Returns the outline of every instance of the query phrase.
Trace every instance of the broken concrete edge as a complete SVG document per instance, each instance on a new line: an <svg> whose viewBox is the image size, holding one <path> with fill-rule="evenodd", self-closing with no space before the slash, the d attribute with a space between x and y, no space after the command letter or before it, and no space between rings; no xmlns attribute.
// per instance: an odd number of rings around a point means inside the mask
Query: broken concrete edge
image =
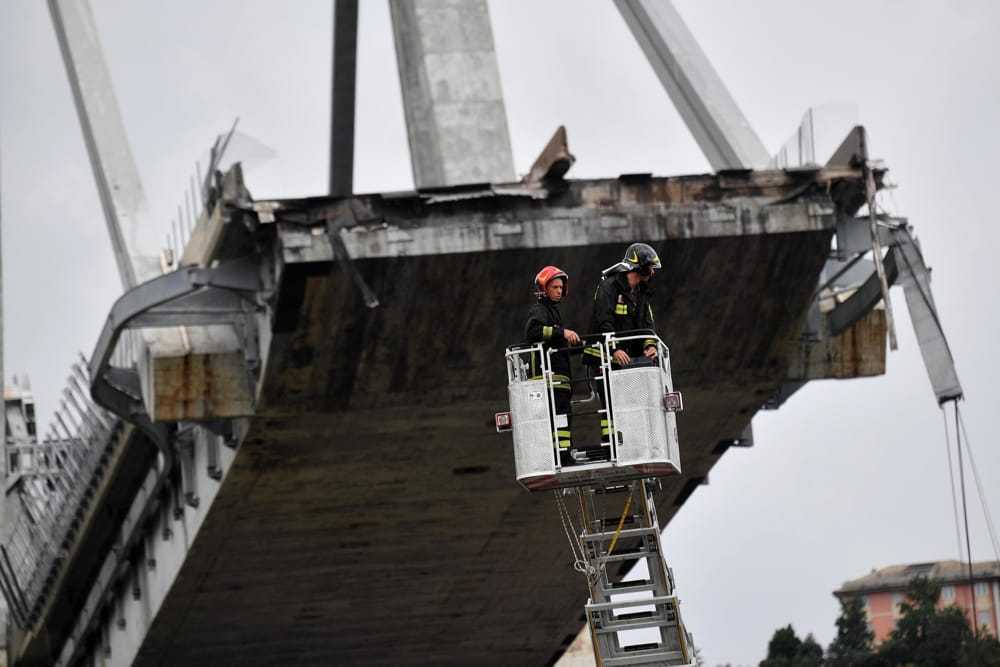
<svg viewBox="0 0 1000 667"><path fill-rule="evenodd" d="M143 399L146 409L154 421L199 420L252 416L256 395L256 388L251 380L251 371L244 360L239 337L230 325L150 329L143 331L144 346L138 362ZM237 163L223 177L222 196L210 212L202 210L179 265L207 267L218 259L229 237L234 233L246 234L246 229L236 230L235 214L247 206L249 195L243 183L241 166ZM255 319L258 327L267 326L267 317Z"/></svg>

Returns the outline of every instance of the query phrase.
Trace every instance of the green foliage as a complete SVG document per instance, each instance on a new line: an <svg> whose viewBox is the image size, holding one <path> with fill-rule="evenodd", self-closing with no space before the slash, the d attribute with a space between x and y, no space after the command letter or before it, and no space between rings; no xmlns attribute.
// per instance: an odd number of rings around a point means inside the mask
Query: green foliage
<svg viewBox="0 0 1000 667"><path fill-rule="evenodd" d="M873 639L874 633L869 629L863 603L860 597L853 596L841 601L841 612L836 621L837 635L828 647L826 664L830 667L854 667L877 664L874 660Z"/></svg>
<svg viewBox="0 0 1000 667"><path fill-rule="evenodd" d="M989 633L988 629L980 633L978 640L974 640L965 646L962 651L958 663L958 667L1000 667L1000 642Z"/></svg>
<svg viewBox="0 0 1000 667"><path fill-rule="evenodd" d="M936 608L941 588L939 582L920 576L910 581L905 590L905 598L900 607L900 618L889 639L880 646L879 653L891 665L902 665L913 664L922 667L952 667L958 663L963 646L972 639L972 633L966 618L959 608L952 605L940 610Z"/></svg>
<svg viewBox="0 0 1000 667"><path fill-rule="evenodd" d="M759 667L821 667L823 663L823 652L822 648L810 633L804 640L800 640L791 625L776 630L769 643L767 658L760 663Z"/></svg>
<svg viewBox="0 0 1000 667"><path fill-rule="evenodd" d="M828 649L824 660L823 650L811 635L800 641L791 625L776 630L769 643L767 658L760 663L760 667L1000 667L1000 643L986 631L976 637L964 613L955 605L937 609L941 588L939 582L918 576L907 585L896 626L889 638L876 649L860 598L849 598L842 601L841 613L836 621L837 634Z"/></svg>

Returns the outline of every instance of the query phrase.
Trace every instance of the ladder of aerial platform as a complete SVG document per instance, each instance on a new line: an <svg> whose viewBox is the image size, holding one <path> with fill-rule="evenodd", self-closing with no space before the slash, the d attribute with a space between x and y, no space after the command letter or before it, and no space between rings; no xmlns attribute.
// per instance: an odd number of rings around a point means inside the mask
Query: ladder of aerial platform
<svg viewBox="0 0 1000 667"><path fill-rule="evenodd" d="M675 413L683 409L681 394L673 390L668 349L651 330L607 334L587 340L580 348L551 349L542 344L511 346L506 354L510 411L496 414L496 429L513 433L516 479L529 491L552 490L575 559L574 568L586 576L590 596L585 608L597 667L617 667L633 665L676 667L696 665L691 637L683 623L671 569L667 564L660 544L660 530L652 495L660 477L681 474ZM580 402L601 406L588 412L576 410L561 413L556 402L552 355L580 352L584 346L599 352L600 365L584 380L591 388L590 397ZM598 445L573 445L571 453L560 449L559 431L573 424L573 437L578 439L585 416L594 416L595 435L597 420L610 424L609 432ZM644 358L621 369L611 365L611 351L631 339L656 340L657 359ZM607 568L640 561L646 563L646 578L615 582ZM566 504L575 494L578 507L578 524Z"/></svg>
<svg viewBox="0 0 1000 667"><path fill-rule="evenodd" d="M590 592L586 612L597 664L608 667L623 665L694 665L690 642L682 622L671 570L667 565L660 546L660 528L656 518L651 485L645 480L633 480L624 485L611 487L593 486L578 488L579 499L584 520L581 536ZM646 579L612 582L607 572L608 564L644 559L647 570ZM626 498L621 518L604 513L609 495ZM627 644L622 633L637 634L643 630L655 640ZM632 541L632 546L615 549L624 541ZM634 505L636 513L629 513Z"/></svg>

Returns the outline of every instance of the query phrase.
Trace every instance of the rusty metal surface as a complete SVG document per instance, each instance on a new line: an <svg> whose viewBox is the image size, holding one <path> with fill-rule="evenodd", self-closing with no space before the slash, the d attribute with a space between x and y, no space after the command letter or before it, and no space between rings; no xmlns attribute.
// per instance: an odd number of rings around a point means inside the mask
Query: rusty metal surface
<svg viewBox="0 0 1000 667"><path fill-rule="evenodd" d="M885 311L881 309L872 309L848 328L836 336L828 334L823 340L802 346L793 358L787 374L789 380L811 380L827 378L845 379L885 374L886 352L886 324Z"/></svg>
<svg viewBox="0 0 1000 667"><path fill-rule="evenodd" d="M155 356L151 360L153 418L157 421L182 421L249 416L253 414L253 392L250 382L244 355L238 348L229 350L205 353L191 353L181 356ZM237 347L233 337L233 347Z"/></svg>

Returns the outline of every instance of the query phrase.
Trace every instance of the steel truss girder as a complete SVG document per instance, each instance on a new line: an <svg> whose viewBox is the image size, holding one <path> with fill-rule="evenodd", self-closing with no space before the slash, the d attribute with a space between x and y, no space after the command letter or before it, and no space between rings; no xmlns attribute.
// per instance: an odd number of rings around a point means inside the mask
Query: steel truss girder
<svg viewBox="0 0 1000 667"><path fill-rule="evenodd" d="M930 289L930 274L918 245L905 221L897 220L894 226L880 227L880 236L885 229L890 237L889 249L884 260L886 279L889 284L899 282L902 286L924 363L936 397L939 404L962 397L963 393ZM872 273L850 298L834 308L827 316L830 332L836 336L851 326L882 299L881 281L877 273Z"/></svg>
<svg viewBox="0 0 1000 667"><path fill-rule="evenodd" d="M186 267L139 285L120 297L113 306L96 344L89 366L92 388L105 381L105 373L109 368L109 361L124 330L154 327L218 324L239 324L253 318L259 308L256 298L262 287L260 262L256 257L234 260L212 268ZM253 361L258 360L255 345L251 352Z"/></svg>

